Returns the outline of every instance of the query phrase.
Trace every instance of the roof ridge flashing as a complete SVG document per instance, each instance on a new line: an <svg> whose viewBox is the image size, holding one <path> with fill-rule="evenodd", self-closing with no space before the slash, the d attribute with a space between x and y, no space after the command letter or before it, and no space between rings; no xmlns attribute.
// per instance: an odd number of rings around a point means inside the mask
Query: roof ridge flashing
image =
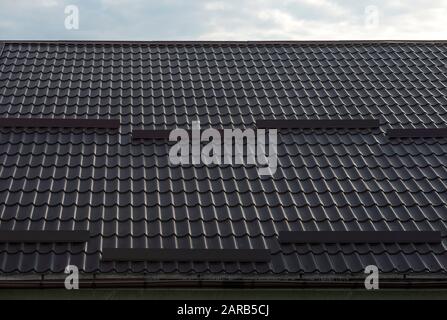
<svg viewBox="0 0 447 320"><path fill-rule="evenodd" d="M447 128L409 128L407 129L403 128L401 129L388 129L386 133L389 138L443 138L447 137Z"/></svg>
<svg viewBox="0 0 447 320"><path fill-rule="evenodd" d="M2 117L0 120L0 127L16 128L85 128L108 129L118 129L120 126L120 121L111 119L95 119L61 118L35 118L13 117Z"/></svg>
<svg viewBox="0 0 447 320"><path fill-rule="evenodd" d="M138 40L134 41L104 40L0 40L0 42L7 44L70 44L75 45L80 44L103 45L148 45L159 46L194 45L198 46L205 45L217 46L230 45L293 45L357 45L380 44L447 44L447 40L267 40L253 41L249 40L245 41L212 41L190 40L178 40L156 41L142 41Z"/></svg>
<svg viewBox="0 0 447 320"><path fill-rule="evenodd" d="M279 231L279 242L282 243L439 243L442 239L442 235L440 231Z"/></svg>
<svg viewBox="0 0 447 320"><path fill-rule="evenodd" d="M68 230L70 231L59 230L52 231L38 230L40 231L28 230L21 231L17 230L13 230L11 231L0 231L0 243L68 243L72 243L85 242L89 240L90 236L90 232L87 230Z"/></svg>
<svg viewBox="0 0 447 320"><path fill-rule="evenodd" d="M256 127L266 129L366 129L377 128L381 125L379 119L297 119L293 120L281 119L262 119L260 120L256 120Z"/></svg>
<svg viewBox="0 0 447 320"><path fill-rule="evenodd" d="M177 249L155 248L103 248L102 253L102 260L105 261L187 261L200 261L233 262L267 262L271 259L269 249Z"/></svg>

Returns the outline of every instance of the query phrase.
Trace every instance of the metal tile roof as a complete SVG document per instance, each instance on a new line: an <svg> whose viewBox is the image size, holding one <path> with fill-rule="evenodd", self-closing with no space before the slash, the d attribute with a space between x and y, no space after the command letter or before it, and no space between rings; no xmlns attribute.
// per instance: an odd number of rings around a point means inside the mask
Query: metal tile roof
<svg viewBox="0 0 447 320"><path fill-rule="evenodd" d="M386 129L445 128L447 119L447 43L366 43L122 43L6 42L0 57L0 117L36 117L120 120L120 130L63 128L0 128L0 231L23 230L89 230L91 237L87 243L0 243L0 273L62 273L67 264L75 264L84 272L215 274L266 275L334 274L363 272L366 265L374 264L386 273L444 273L447 266L447 160L447 138L409 139L388 139ZM272 177L259 175L255 166L170 166L167 158L169 145L163 140L132 141L132 130L159 130L190 126L191 121L199 119L203 127L253 127L258 119L368 119L380 119L380 127L369 129L281 129L278 138L278 169ZM102 248L237 249L270 249L271 262L117 262L100 260ZM278 242L279 231L442 231L442 244L288 244Z"/></svg>

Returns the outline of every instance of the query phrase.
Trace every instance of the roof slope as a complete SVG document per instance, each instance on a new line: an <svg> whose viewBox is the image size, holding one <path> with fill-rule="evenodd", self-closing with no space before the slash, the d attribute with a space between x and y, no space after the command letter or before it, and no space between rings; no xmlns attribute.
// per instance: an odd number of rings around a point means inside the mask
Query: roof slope
<svg viewBox="0 0 447 320"><path fill-rule="evenodd" d="M447 45L443 43L270 44L206 43L153 44L149 43L5 43L0 59L0 117L68 117L98 119L119 119L122 125L119 132L89 129L0 129L0 230L56 230L89 229L93 237L87 244L0 244L0 269L1 273L22 272L62 272L67 264L76 264L85 272L109 272L267 274L332 273L362 272L366 265L375 264L384 272L444 272L447 266L447 241L445 232L441 244L361 244L296 245L278 244L278 231L380 230L447 230L447 139L389 140L384 133L386 128L413 128L444 127L447 120ZM192 120L200 119L202 126L227 127L252 127L257 119L365 119L380 118L380 130L282 130L278 138L279 167L273 177L260 177L254 166L168 166L168 146L165 142L131 142L131 129L162 129L190 126ZM144 248L269 248L273 254L271 263L192 263L100 262L100 254L103 247Z"/></svg>

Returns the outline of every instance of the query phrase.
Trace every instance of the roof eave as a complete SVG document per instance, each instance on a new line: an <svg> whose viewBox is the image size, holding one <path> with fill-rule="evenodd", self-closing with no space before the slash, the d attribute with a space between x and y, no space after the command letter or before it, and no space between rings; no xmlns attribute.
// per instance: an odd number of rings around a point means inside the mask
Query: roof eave
<svg viewBox="0 0 447 320"><path fill-rule="evenodd" d="M101 275L81 274L79 282L79 288L218 288L277 289L285 288L304 289L314 288L357 289L364 288L365 275L361 274L345 275L323 275L319 276L309 275L299 278L290 275L276 277L271 275L267 276L254 275L250 276L224 276L210 275L206 277L198 277L178 275L166 276L154 276L107 274ZM447 274L416 274L412 275L396 274L384 274L380 279L380 289L404 289L408 288L421 289L447 289ZM43 275L23 275L3 276L0 280L0 289L25 288L64 288L65 274Z"/></svg>

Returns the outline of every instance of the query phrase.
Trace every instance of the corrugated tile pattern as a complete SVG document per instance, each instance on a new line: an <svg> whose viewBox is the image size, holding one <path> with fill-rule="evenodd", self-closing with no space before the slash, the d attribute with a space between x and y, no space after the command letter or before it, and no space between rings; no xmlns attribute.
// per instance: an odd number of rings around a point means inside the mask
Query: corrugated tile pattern
<svg viewBox="0 0 447 320"><path fill-rule="evenodd" d="M0 271L4 273L21 272L62 272L67 264L76 264L85 272L198 273L241 274L361 273L366 265L375 264L384 272L445 272L447 264L447 233L440 244L370 245L294 245L277 243L279 230L366 230L447 230L447 139L387 139L386 128L408 128L445 127L447 119L447 44L292 44L276 45L186 44L168 45L132 44L6 43L0 59L0 117L69 117L99 119L119 119L123 125L118 133L102 129L0 129L0 230L55 230L90 229L93 238L86 244L0 244ZM380 118L381 128L371 130L282 130L279 137L277 172L271 177L260 177L255 166L168 166L169 145L162 141L131 141L131 129L165 129L189 126L192 120L200 119L202 126L229 127L252 127L256 119L347 119ZM270 248L273 256L271 263L190 263L100 262L103 247L168 248Z"/></svg>

